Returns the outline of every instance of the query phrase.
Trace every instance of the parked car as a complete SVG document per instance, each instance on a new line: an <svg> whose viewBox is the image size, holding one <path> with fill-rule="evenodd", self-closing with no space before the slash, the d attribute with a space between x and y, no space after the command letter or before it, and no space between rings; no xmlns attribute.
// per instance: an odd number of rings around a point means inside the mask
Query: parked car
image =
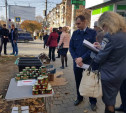
<svg viewBox="0 0 126 113"><path fill-rule="evenodd" d="M23 41L28 42L29 41L33 41L34 39L30 33L18 33L18 41Z"/></svg>

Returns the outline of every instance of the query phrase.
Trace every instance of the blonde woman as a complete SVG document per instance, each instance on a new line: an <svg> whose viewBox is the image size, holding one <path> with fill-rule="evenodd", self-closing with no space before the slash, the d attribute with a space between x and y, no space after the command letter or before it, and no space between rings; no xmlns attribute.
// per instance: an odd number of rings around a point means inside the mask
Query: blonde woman
<svg viewBox="0 0 126 113"><path fill-rule="evenodd" d="M103 39L101 47L97 42L93 44L97 47L101 49L100 51L95 58L95 62L100 64L101 66L100 73L101 71L101 76L103 91L103 101L105 104L105 113L115 113L115 109L116 97L120 88L121 84L126 77L126 24L124 18L118 14L113 12L104 12L100 17L98 21L99 24L102 28L106 34Z"/></svg>
<svg viewBox="0 0 126 113"><path fill-rule="evenodd" d="M63 27L62 29L62 33L60 37L60 40L58 44L58 47L62 45L63 43L63 47L64 48L60 49L61 60L62 66L59 68L64 69L64 59L65 61L65 65L67 68L67 54L69 46L70 36L68 33L68 28L67 27Z"/></svg>

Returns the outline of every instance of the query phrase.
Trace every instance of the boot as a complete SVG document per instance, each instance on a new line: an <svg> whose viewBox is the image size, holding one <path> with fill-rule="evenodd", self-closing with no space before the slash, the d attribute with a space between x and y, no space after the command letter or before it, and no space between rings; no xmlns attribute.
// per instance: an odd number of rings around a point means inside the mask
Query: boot
<svg viewBox="0 0 126 113"><path fill-rule="evenodd" d="M67 54L65 57L65 66L68 67L67 62Z"/></svg>
<svg viewBox="0 0 126 113"><path fill-rule="evenodd" d="M61 56L61 60L62 66L59 68L64 69L64 56Z"/></svg>
<svg viewBox="0 0 126 113"><path fill-rule="evenodd" d="M105 113L115 113L115 111L113 112L108 110L106 106L105 111Z"/></svg>

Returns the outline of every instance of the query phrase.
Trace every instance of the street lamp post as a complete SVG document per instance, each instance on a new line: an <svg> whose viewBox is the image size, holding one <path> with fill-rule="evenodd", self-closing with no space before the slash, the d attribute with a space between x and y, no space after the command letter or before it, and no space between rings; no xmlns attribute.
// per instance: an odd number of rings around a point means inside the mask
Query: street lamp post
<svg viewBox="0 0 126 113"><path fill-rule="evenodd" d="M5 0L5 4L6 12L6 25L8 29L8 24L7 13L7 0Z"/></svg>
<svg viewBox="0 0 126 113"><path fill-rule="evenodd" d="M45 13L46 21L46 28L47 26L47 0L46 1L46 9Z"/></svg>

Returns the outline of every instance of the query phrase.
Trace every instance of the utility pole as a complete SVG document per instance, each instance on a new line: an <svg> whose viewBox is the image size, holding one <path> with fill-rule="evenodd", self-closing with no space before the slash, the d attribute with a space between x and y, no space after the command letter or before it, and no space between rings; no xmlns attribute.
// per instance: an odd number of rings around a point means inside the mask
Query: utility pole
<svg viewBox="0 0 126 113"><path fill-rule="evenodd" d="M71 25L71 36L72 36L74 29L75 19L76 11L74 7L75 7L73 3L72 6L72 12Z"/></svg>
<svg viewBox="0 0 126 113"><path fill-rule="evenodd" d="M7 13L7 0L5 0L5 4L6 12L6 25L8 29L8 24Z"/></svg>
<svg viewBox="0 0 126 113"><path fill-rule="evenodd" d="M46 0L45 4L46 3L45 7L46 5L46 12L45 10L46 20L46 28L47 26L47 0Z"/></svg>

